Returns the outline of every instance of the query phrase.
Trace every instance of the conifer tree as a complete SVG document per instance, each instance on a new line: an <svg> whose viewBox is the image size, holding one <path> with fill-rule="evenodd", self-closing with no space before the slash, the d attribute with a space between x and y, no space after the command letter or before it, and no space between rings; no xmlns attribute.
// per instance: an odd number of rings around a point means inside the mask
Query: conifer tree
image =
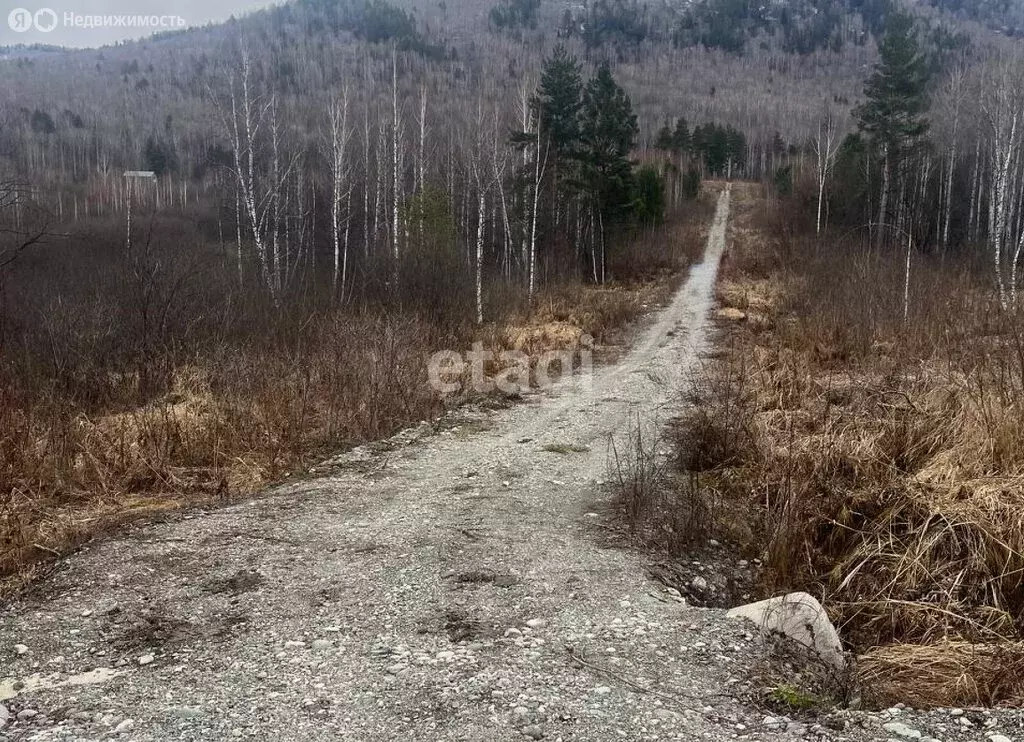
<svg viewBox="0 0 1024 742"><path fill-rule="evenodd" d="M632 196L632 168L628 156L634 145L639 130L629 97L613 78L609 66L605 62L588 83L583 93L580 121L580 145L578 156L581 183L597 213L600 244L604 246L604 231L607 226L621 220L627 214ZM602 250L601 263L601 281L604 277L604 256Z"/></svg>
<svg viewBox="0 0 1024 742"><path fill-rule="evenodd" d="M675 147L675 142L673 129L667 124L658 131L655 142L655 147L660 150L665 151L672 151Z"/></svg>
<svg viewBox="0 0 1024 742"><path fill-rule="evenodd" d="M688 124L685 118L679 117L676 123L675 129L672 135L672 139L673 149L680 152L686 152L690 147L690 133Z"/></svg>
<svg viewBox="0 0 1024 742"><path fill-rule="evenodd" d="M579 137L579 116L582 103L581 98L582 90L581 67L576 58L568 53L564 46L560 45L555 48L551 57L545 60L537 93L533 101L534 110L540 121L540 126L550 146L551 157L555 163L573 158Z"/></svg>
<svg viewBox="0 0 1024 742"><path fill-rule="evenodd" d="M912 18L904 13L895 12L890 16L886 32L879 46L879 61L864 88L866 102L856 111L861 130L868 134L882 161L878 222L880 226L886 223L893 177L902 171L904 164L917 149L928 131L928 122L925 116L929 106L927 93L929 78L927 60L921 50ZM879 229L879 241L885 230Z"/></svg>

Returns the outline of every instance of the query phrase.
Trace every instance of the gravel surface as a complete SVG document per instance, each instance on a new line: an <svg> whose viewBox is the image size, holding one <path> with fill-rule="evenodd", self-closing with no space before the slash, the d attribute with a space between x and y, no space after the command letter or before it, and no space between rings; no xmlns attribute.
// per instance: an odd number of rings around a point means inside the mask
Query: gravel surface
<svg viewBox="0 0 1024 742"><path fill-rule="evenodd" d="M755 704L752 670L765 650L748 623L727 620L722 609L698 608L648 578L642 555L602 545L598 512L607 498L609 440L639 425L650 433L667 417L707 338L705 325L725 236L731 196L722 194L704 261L619 364L598 369L589 389L568 382L501 411L463 411L459 423L440 433L425 425L383 445L361 448L324 465L326 473L239 505L129 530L69 557L57 573L0 612L0 734L13 739L258 740L790 740L1024 740L1018 715L968 711L859 713L843 711L804 721L774 714Z"/></svg>

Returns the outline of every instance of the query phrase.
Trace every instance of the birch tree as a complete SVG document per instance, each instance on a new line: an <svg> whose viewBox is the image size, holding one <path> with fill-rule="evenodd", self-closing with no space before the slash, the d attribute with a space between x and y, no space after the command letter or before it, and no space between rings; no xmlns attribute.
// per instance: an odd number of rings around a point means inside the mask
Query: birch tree
<svg viewBox="0 0 1024 742"><path fill-rule="evenodd" d="M1015 246L1011 228L1012 193L1016 190L1013 175L1020 148L1022 117L1021 94L1019 84L1022 68L1019 60L1006 54L996 54L985 68L982 89L981 108L986 127L989 164L988 241L1000 303L1005 308L1009 306L1011 295L1016 295L1015 268L1019 253L1015 251L1010 257L1009 278L1007 268L1007 251Z"/></svg>
<svg viewBox="0 0 1024 742"><path fill-rule="evenodd" d="M944 90L945 98L948 102L947 108L952 108L952 119L946 166L946 174L944 186L940 246L942 250L948 248L952 207L952 194L957 163L961 116L961 112L966 90L967 68L965 63L961 60L954 68Z"/></svg>
<svg viewBox="0 0 1024 742"><path fill-rule="evenodd" d="M341 100L332 102L329 109L330 134L328 151L330 162L332 191L331 204L331 232L333 252L333 272L332 291L339 299L344 300L346 291L348 268L348 224L351 216L346 213L345 222L344 239L342 239L341 211L342 201L351 198L350 168L347 157L350 135L348 120L349 101L347 88L342 93Z"/></svg>
<svg viewBox="0 0 1024 742"><path fill-rule="evenodd" d="M823 227L823 208L825 189L836 159L839 147L838 127L832 108L826 105L823 115L818 122L817 136L811 141L815 157L818 191L816 217L816 234L820 237Z"/></svg>

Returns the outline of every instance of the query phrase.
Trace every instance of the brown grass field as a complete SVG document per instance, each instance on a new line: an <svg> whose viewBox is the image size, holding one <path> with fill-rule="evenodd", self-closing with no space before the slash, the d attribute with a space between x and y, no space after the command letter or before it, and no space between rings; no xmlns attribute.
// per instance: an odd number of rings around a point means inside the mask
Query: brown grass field
<svg viewBox="0 0 1024 742"><path fill-rule="evenodd" d="M529 306L513 303L497 321L477 328L464 322L447 326L407 313L341 311L310 316L284 340L273 335L225 345L212 352L161 361L158 371L167 377L167 392L142 404L134 403L141 372L91 378L87 369L71 370L77 386L111 402L85 405L54 384L22 384L0 376L0 598L46 573L57 557L124 523L192 507L211 506L252 495L279 481L305 473L315 461L358 444L388 437L404 427L437 417L465 398L441 399L427 383L427 360L437 349L468 349L476 339L492 350L517 347L535 354L551 348L575 348L584 334L593 337L598 349L624 342L623 329L670 296L681 271L699 255L713 203L705 198L659 228L633 238L618 273L627 280L602 286L567 283L544 289Z"/></svg>
<svg viewBox="0 0 1024 742"><path fill-rule="evenodd" d="M860 244L795 236L773 206L752 189L740 190L734 202L734 223L719 292L723 352L709 364L690 413L679 421L677 439L681 469L699 474L704 500L717 504L716 531L764 562L760 585L765 594L801 588L820 596L855 654L866 700L882 705L899 700L915 707L1024 703L1024 365L1024 312L1000 310L985 276L939 256L914 256L909 301L904 307L904 255L874 251ZM736 523L737 511L752 515Z"/></svg>

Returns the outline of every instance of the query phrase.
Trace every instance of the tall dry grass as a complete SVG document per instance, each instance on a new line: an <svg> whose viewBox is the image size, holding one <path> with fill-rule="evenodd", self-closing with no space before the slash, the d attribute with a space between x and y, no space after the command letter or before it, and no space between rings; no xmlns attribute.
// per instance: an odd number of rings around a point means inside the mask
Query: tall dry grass
<svg viewBox="0 0 1024 742"><path fill-rule="evenodd" d="M308 328L304 340L290 349L252 345L230 348L172 369L169 391L139 406L120 410L91 410L76 405L56 392L23 397L10 385L5 386L0 418L0 577L20 579L24 568L120 522L185 505L248 495L330 449L387 436L404 423L434 416L440 402L420 378L424 358L430 349L433 329L414 319L367 315L325 317ZM136 374L126 374L116 381L129 396L139 383Z"/></svg>
<svg viewBox="0 0 1024 742"><path fill-rule="evenodd" d="M599 287L571 281L548 284L532 303L522 300L522 287L493 280L485 288L489 325L473 326L472 282L444 264L422 269L398 303L373 282L391 273L385 264L358 303L340 307L314 292L291 297L277 309L257 293L238 290L233 266L210 254L185 255L179 233L159 235L136 257L126 261L117 231L81 234L82 251L34 253L17 267L15 294L0 293L0 326L0 596L41 574L59 555L124 522L190 506L222 502L252 494L332 452L388 436L407 425L437 416L453 400L442 400L428 384L428 358L439 349L468 350L476 339L492 350L517 347L533 352L578 345L586 334L600 343L613 342L619 329L668 295L676 273L698 255L707 205L703 203L659 228L634 235L613 248L617 283Z"/></svg>
<svg viewBox="0 0 1024 742"><path fill-rule="evenodd" d="M863 676L878 702L908 701L919 704L1024 703L1020 685L989 678L995 663L1008 671L1024 662L1024 358L1024 311L1001 311L985 275L974 271L966 255L913 255L910 300L904 313L904 254L869 249L862 239L813 240L785 229L783 212L753 200L738 204L729 258L719 293L726 312L727 351L703 387L704 405L681 421L679 445L685 467L712 465L715 494L732 503L728 533L765 561L761 587L767 593L801 588L821 596L851 648L864 653ZM750 513L744 523L735 523L735 513Z"/></svg>

